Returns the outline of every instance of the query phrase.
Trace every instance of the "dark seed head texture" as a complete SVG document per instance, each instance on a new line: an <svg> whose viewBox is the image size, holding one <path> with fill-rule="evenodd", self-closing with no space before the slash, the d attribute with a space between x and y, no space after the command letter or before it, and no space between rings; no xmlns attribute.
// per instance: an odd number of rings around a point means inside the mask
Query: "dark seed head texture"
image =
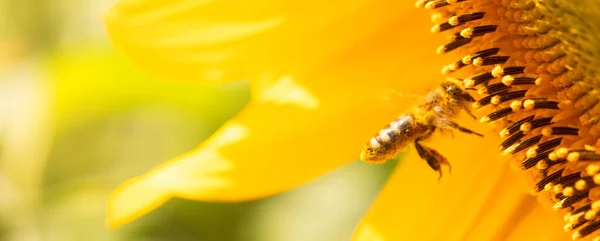
<svg viewBox="0 0 600 241"><path fill-rule="evenodd" d="M600 241L600 75L600 16L600 1L594 0L420 0L414 5L431 11L434 25L431 29L432 33L448 35L448 41L436 49L439 54L454 53L459 55L456 61L442 67L442 75L462 81L464 87L475 89L471 92L477 99L472 106L481 118L481 123L487 123L498 132L503 141L498 148L502 153L513 156L513 160L536 181L532 191L549 197L554 203L553 209L563 213L566 224L564 229L572 233L572 239L588 238L595 241Z"/></svg>

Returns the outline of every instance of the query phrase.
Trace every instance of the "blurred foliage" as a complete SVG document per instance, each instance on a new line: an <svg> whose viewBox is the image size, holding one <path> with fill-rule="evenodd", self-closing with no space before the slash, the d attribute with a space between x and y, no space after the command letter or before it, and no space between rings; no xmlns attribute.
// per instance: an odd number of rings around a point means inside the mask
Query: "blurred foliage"
<svg viewBox="0 0 600 241"><path fill-rule="evenodd" d="M60 50L49 59L48 69L54 85L55 106L57 133L54 146L50 155L45 179L44 200L45 210L63 210L51 215L48 223L61 223L72 221L60 219L81 218L80 222L72 223L80 226L68 240L90 233L97 233L103 231L104 208L105 197L117 184L135 175L139 175L155 165L192 148L240 110L249 100L249 87L247 81L211 86L202 86L192 83L168 82L153 79L138 71L111 48L101 48L79 47L72 50ZM75 207L81 207L79 218L69 212ZM96 235L97 240L107 240ZM85 221L87 215L93 219ZM90 212L93 206L96 210Z"/></svg>
<svg viewBox="0 0 600 241"><path fill-rule="evenodd" d="M224 121L240 110L249 99L249 85L247 81L242 81L219 85L208 86L192 83L172 82L153 79L138 70L111 48L106 46L91 45L57 51L50 59L48 67L49 74L54 77L57 120L59 129L116 112L125 112L144 105L149 106L161 106L189 111L196 118L204 117L205 125L209 125L212 131Z"/></svg>
<svg viewBox="0 0 600 241"><path fill-rule="evenodd" d="M0 27L3 31L0 34L1 38L8 38L13 39L17 38L25 41L27 46L33 50L51 49L58 37L57 33L62 13L70 9L58 7L57 2L61 2L54 0L4 0L0 2L0 9L2 13L2 21L0 21Z"/></svg>

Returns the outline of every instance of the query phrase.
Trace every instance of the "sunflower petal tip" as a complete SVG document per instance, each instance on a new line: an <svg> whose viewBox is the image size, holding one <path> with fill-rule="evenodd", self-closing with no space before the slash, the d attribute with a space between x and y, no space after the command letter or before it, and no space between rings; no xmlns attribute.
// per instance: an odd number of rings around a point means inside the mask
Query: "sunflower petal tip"
<svg viewBox="0 0 600 241"><path fill-rule="evenodd" d="M159 190L146 182L145 179L138 177L139 178L134 178L120 185L108 198L106 226L110 229L115 229L138 218L155 209L170 199L171 196L168 192Z"/></svg>

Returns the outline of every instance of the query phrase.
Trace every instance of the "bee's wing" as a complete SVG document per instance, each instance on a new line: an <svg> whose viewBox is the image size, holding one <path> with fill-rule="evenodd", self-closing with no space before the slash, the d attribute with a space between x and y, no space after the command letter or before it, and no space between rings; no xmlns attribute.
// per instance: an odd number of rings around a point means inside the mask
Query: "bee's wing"
<svg viewBox="0 0 600 241"><path fill-rule="evenodd" d="M425 86L425 87L417 89L410 89L412 90L403 89L400 87L396 89L391 89L387 90L384 94L384 96L386 96L394 101L408 102L415 103L420 100L429 93L433 91L434 91L436 86Z"/></svg>
<svg viewBox="0 0 600 241"><path fill-rule="evenodd" d="M409 91L404 90L400 88L387 90L381 97L385 99L383 101L391 103L390 107L391 111L400 112L405 112L409 108L414 107L420 103L423 102L426 96L435 89L435 85L431 87L425 87L418 90L413 89Z"/></svg>

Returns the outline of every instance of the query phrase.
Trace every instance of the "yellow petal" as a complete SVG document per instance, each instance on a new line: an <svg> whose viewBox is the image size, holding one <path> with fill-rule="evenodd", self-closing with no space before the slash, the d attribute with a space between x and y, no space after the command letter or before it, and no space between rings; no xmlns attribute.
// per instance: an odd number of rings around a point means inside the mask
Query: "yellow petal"
<svg viewBox="0 0 600 241"><path fill-rule="evenodd" d="M150 185L139 178L134 178L124 183L110 195L107 210L107 226L111 228L115 228L141 216L163 204L170 199L169 191L161 190L157 190L155 186Z"/></svg>
<svg viewBox="0 0 600 241"><path fill-rule="evenodd" d="M398 32L398 26L414 19L413 15L404 15L375 32L356 45L354 50L329 60L321 66L295 74L262 74L253 79L253 100L241 114L224 126L212 137L194 151L166 163L118 188L109 201L109 224L117 226L130 221L164 203L163 197L179 197L200 200L238 201L258 198L288 190L343 164L356 159L364 144L378 131L415 100L410 94L420 94L434 87L439 80L438 65L413 65L417 62L442 63L447 60L436 58L434 51L424 52L414 46L436 40L432 38L418 38L430 35L424 28L428 24L424 21L405 26L404 32ZM150 198L129 200L137 196L131 194L148 192Z"/></svg>
<svg viewBox="0 0 600 241"><path fill-rule="evenodd" d="M454 138L441 136L427 146L434 147L447 157L452 165L452 174L446 174L439 184L437 180L437 173L432 171L416 152L411 152L394 174L356 231L354 239L358 241L377 240L448 240L505 240L510 237L514 240L553 240L558 237L569 237L561 232L534 232L539 235L532 239L526 239L516 235L526 235L528 229L540 229L561 230L562 226L558 217L551 213L545 214L537 209L538 204L536 199L527 193L527 187L515 170L510 170L507 160L495 157L493 153L498 153L496 146L497 140L488 134L484 141L475 136L456 133ZM481 130L484 126L472 125L474 129ZM530 227L530 221L534 221L538 223ZM530 214L535 211L536 216L534 219Z"/></svg>
<svg viewBox="0 0 600 241"><path fill-rule="evenodd" d="M381 126L395 114L384 110L384 105L376 99L370 100L363 96L357 96L356 89L350 88L325 97L310 89L304 87L290 77L285 77L255 93L255 100L237 117L229 122L196 150L168 162L140 177L135 178L125 183L114 192L109 201L109 225L115 227L132 220L162 204L167 198L178 197L198 200L235 201L259 198L290 189L323 174L332 169L355 159L373 129L354 128L351 126ZM370 108L354 109L369 103Z"/></svg>
<svg viewBox="0 0 600 241"><path fill-rule="evenodd" d="M295 73L321 65L335 57L352 50L362 41L414 9L410 1L384 0L380 1L351 0L342 2L336 1L299 1L269 0L123 0L109 12L106 19L110 35L114 43L148 71L171 79L203 81L237 80L245 78L252 78L264 72ZM404 26L396 25L391 34L401 33L407 38L411 32L401 32ZM375 45L369 48L379 47Z"/></svg>

